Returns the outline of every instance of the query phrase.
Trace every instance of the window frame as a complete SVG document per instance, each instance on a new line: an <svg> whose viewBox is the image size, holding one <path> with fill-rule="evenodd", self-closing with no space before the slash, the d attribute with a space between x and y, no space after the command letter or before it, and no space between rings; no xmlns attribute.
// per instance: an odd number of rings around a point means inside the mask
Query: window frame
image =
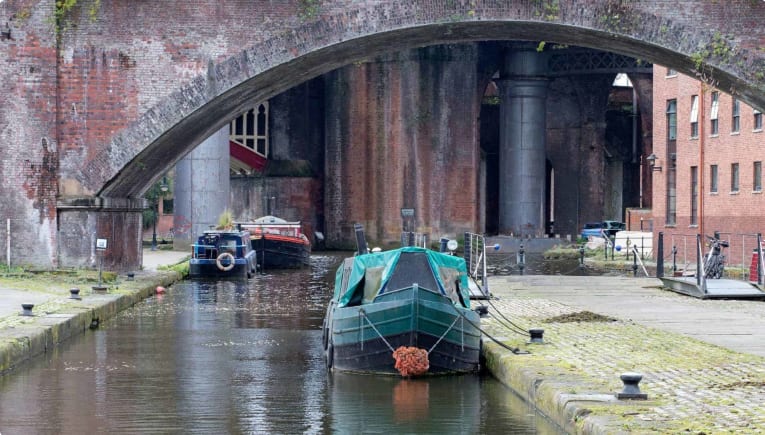
<svg viewBox="0 0 765 435"><path fill-rule="evenodd" d="M690 192L691 196L690 201L690 225L694 226L698 226L698 193L699 185L698 166L690 166Z"/></svg>
<svg viewBox="0 0 765 435"><path fill-rule="evenodd" d="M763 119L762 112L757 109L753 109L753 131L758 132L759 132L763 130Z"/></svg>
<svg viewBox="0 0 765 435"><path fill-rule="evenodd" d="M229 140L238 144L252 152L268 159L270 145L269 140L269 104L267 100L256 104L253 107L231 121L229 125Z"/></svg>
<svg viewBox="0 0 765 435"><path fill-rule="evenodd" d="M718 193L719 187L719 168L717 164L711 164L710 167L710 193L714 194Z"/></svg>
<svg viewBox="0 0 765 435"><path fill-rule="evenodd" d="M711 100L710 119L710 136L717 136L719 133L719 119L718 121L719 113L719 92L713 91L710 96Z"/></svg>
<svg viewBox="0 0 765 435"><path fill-rule="evenodd" d="M731 116L731 134L736 134L740 132L740 101L734 97L732 101Z"/></svg>
<svg viewBox="0 0 765 435"><path fill-rule="evenodd" d="M740 170L739 163L738 162L734 163L731 163L731 169L730 189L731 194L740 192Z"/></svg>
<svg viewBox="0 0 765 435"><path fill-rule="evenodd" d="M692 95L691 98L690 126L690 138L698 138L699 132L698 119L699 97L698 95Z"/></svg>

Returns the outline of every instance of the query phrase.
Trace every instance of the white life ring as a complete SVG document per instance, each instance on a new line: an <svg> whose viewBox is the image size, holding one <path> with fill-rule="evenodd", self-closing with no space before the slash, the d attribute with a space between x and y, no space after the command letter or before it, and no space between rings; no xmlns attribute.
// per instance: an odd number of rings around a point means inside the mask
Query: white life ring
<svg viewBox="0 0 765 435"><path fill-rule="evenodd" d="M235 259L232 254L228 252L224 252L219 255L216 259L216 265L220 270L225 272L229 271L234 268L235 264ZM224 266L222 261L226 258L228 258L228 264Z"/></svg>

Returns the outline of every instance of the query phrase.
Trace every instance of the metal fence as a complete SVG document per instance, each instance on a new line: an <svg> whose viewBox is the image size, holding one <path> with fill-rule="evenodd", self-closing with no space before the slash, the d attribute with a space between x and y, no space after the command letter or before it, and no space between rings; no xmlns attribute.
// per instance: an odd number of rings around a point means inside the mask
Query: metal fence
<svg viewBox="0 0 765 435"><path fill-rule="evenodd" d="M758 250L758 238L762 237L756 233L739 233L715 232L712 237L729 242L729 246L724 251L726 265L730 266L728 270L736 270L727 276L749 281L757 272L757 259L762 266L764 259L760 258L759 254L755 255ZM664 261L672 271L684 274L695 274L698 265L703 263L703 256L707 255L709 246L708 235L701 235L701 250L697 245L698 234L672 234L669 239L669 249L665 249ZM701 251L702 258L699 259L698 251Z"/></svg>

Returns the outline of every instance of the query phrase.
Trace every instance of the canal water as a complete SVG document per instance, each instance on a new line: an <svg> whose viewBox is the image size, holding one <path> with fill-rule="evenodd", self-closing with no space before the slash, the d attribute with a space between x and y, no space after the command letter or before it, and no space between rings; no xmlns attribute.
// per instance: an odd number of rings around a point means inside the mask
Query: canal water
<svg viewBox="0 0 765 435"><path fill-rule="evenodd" d="M488 375L469 375L408 380L395 377L327 373L321 347L321 325L341 254L312 255L312 267L296 271L269 271L247 282L207 281L184 281L172 286L166 294L153 297L118 315L92 332L76 338L0 378L0 431L3 435L43 433L79 434L84 433L267 433L280 434L363 433L378 434L401 433L463 434L476 433L554 434L561 433L511 391Z"/></svg>

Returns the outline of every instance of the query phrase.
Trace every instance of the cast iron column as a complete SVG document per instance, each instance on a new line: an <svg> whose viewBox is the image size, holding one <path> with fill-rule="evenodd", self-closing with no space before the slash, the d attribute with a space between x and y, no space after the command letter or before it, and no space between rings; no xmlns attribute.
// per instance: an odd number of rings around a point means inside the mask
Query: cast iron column
<svg viewBox="0 0 765 435"><path fill-rule="evenodd" d="M520 236L537 236L545 233L544 223L546 159L545 151L546 121L546 101L548 81L544 74L547 69L546 56L530 47L515 47L506 58L499 85L501 101L500 106L499 197L499 233Z"/></svg>

